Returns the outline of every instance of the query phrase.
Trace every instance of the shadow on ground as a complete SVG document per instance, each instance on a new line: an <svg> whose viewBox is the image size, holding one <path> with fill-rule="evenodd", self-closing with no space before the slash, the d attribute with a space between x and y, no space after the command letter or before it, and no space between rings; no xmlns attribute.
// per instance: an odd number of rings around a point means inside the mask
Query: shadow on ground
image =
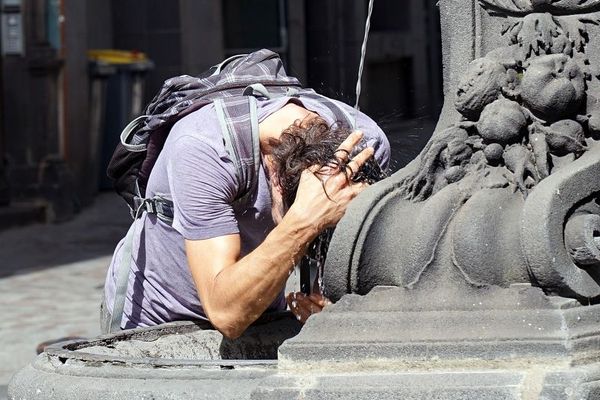
<svg viewBox="0 0 600 400"><path fill-rule="evenodd" d="M123 238L131 222L127 207L124 201L111 191L98 195L93 204L85 209L72 220L61 224L38 224L5 230L0 232L0 278L4 278L9 276L81 261L97 258L103 256L111 255L118 241Z"/></svg>

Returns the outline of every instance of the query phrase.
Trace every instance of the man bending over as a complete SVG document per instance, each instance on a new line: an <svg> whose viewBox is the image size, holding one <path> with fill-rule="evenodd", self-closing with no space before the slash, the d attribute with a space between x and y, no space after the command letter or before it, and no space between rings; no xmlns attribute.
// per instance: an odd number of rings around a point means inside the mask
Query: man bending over
<svg viewBox="0 0 600 400"><path fill-rule="evenodd" d="M356 124L362 132L351 131L336 121L331 111L315 98L285 97L258 100L258 111L261 160L257 185L243 206L234 200L245 183L236 178L235 168L224 144L214 106L208 105L183 118L174 125L151 173L146 190L148 196L163 196L174 201L173 225L166 224L154 215L145 213L135 221L130 272L121 328L150 326L172 321L208 318L214 327L229 338L236 338L265 311L283 310L286 306L283 290L291 271L305 253L309 244L325 229L333 226L342 218L350 201L366 187L366 183L351 179L372 156L384 170L389 162L389 143L381 130L369 117L340 102L330 99L351 114L356 113ZM107 331L115 293L116 277L125 241L121 241L117 247L106 278L103 308L103 331ZM292 310L302 321L325 305L326 299L319 295L306 296L298 294Z"/></svg>

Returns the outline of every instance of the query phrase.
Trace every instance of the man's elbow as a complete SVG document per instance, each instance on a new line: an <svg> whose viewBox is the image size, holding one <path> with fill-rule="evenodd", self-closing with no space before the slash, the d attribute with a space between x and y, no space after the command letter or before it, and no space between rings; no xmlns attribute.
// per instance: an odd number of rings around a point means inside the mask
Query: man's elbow
<svg viewBox="0 0 600 400"><path fill-rule="evenodd" d="M209 319L212 325L225 337L229 339L236 339L242 335L246 329L247 325L240 323L241 319L226 313L212 313L212 315L209 315Z"/></svg>

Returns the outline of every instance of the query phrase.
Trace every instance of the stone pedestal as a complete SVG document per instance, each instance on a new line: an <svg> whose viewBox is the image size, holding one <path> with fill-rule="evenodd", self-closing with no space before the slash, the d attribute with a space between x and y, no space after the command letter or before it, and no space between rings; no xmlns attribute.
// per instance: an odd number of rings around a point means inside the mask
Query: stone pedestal
<svg viewBox="0 0 600 400"><path fill-rule="evenodd" d="M331 399L600 399L600 306L583 306L571 299L545 296L541 290L527 285L514 285L507 289L495 288L461 291L443 291L435 294L388 287L378 287L365 296L347 295L329 309L309 320L299 335L285 342L279 349L278 372L265 378L252 395L253 399L289 399L296 398Z"/></svg>

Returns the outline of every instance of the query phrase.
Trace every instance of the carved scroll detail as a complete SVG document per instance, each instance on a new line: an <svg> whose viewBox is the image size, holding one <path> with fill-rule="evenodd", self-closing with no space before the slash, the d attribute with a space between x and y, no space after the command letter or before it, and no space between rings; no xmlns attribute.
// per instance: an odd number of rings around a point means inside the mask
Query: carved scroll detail
<svg viewBox="0 0 600 400"><path fill-rule="evenodd" d="M591 12L600 9L600 0L479 0L482 7L493 13L499 13L523 15L534 12L551 12L557 14L573 14Z"/></svg>

